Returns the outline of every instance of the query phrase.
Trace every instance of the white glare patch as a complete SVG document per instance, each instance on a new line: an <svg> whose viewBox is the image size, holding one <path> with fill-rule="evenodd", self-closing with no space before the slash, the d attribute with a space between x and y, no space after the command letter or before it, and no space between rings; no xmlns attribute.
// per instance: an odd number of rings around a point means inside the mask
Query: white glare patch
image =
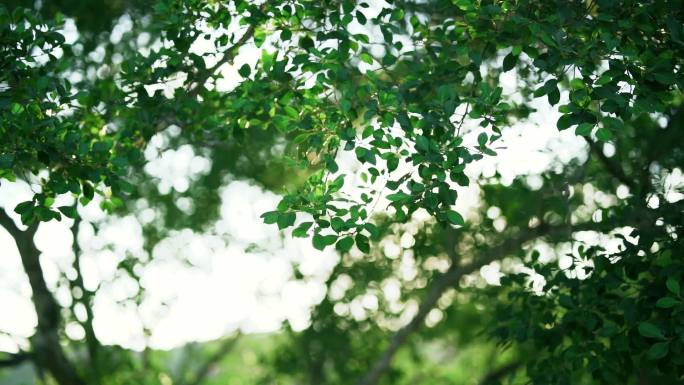
<svg viewBox="0 0 684 385"><path fill-rule="evenodd" d="M328 294L329 298L334 301L338 301L343 298L347 290L351 287L353 282L351 278L345 274L341 274L331 285Z"/></svg>
<svg viewBox="0 0 684 385"><path fill-rule="evenodd" d="M178 209L186 213L187 214L192 212L193 210L193 201L189 198L185 197L181 197L176 200L176 205Z"/></svg>
<svg viewBox="0 0 684 385"><path fill-rule="evenodd" d="M648 207L654 209L658 208L660 205L660 200L657 196L653 195L648 199L647 204Z"/></svg>
<svg viewBox="0 0 684 385"><path fill-rule="evenodd" d="M666 175L663 182L664 196L667 201L671 203L677 202L684 199L684 174L680 168L676 168Z"/></svg>
<svg viewBox="0 0 684 385"><path fill-rule="evenodd" d="M506 219L502 217L498 217L493 221L493 225L496 231L501 232L505 229L507 224Z"/></svg>
<svg viewBox="0 0 684 385"><path fill-rule="evenodd" d="M372 294L365 294L361 299L362 306L367 309L371 311L376 311L378 308L378 300L376 296Z"/></svg>
<svg viewBox="0 0 684 385"><path fill-rule="evenodd" d="M133 23L129 14L123 14L119 19L117 23L114 27L110 34L110 42L113 44L118 44L121 40L124 34L132 30L133 26Z"/></svg>
<svg viewBox="0 0 684 385"><path fill-rule="evenodd" d="M542 177L538 175L528 175L526 179L526 182L531 189L536 191L542 188L544 182L543 181Z"/></svg>
<svg viewBox="0 0 684 385"><path fill-rule="evenodd" d="M620 199L625 199L629 197L630 195L629 188L625 185L619 185L616 191L616 196Z"/></svg>
<svg viewBox="0 0 684 385"><path fill-rule="evenodd" d="M395 278L387 278L382 285L382 289L384 297L385 297L386 301L391 302L395 302L399 300L401 295L401 286L399 281Z"/></svg>
<svg viewBox="0 0 684 385"><path fill-rule="evenodd" d="M616 150L615 146L611 143L605 143L602 150L604 155L609 158L614 156L616 152Z"/></svg>
<svg viewBox="0 0 684 385"><path fill-rule="evenodd" d="M384 245L383 250L385 256L392 259L397 258L401 252L401 248L397 244L392 241L387 240L389 241L383 241Z"/></svg>
<svg viewBox="0 0 684 385"><path fill-rule="evenodd" d="M428 314L425 319L425 323L427 327L431 328L437 325L443 318L443 313L441 310L437 309L432 309Z"/></svg>
<svg viewBox="0 0 684 385"><path fill-rule="evenodd" d="M222 203L220 209L222 219L217 223L216 228L219 233L228 233L242 242L260 244L267 241L272 242L278 242L279 234L277 227L264 224L261 215L265 212L273 210L280 198L276 195L257 186L244 181L235 181L227 185L221 192Z"/></svg>
<svg viewBox="0 0 684 385"><path fill-rule="evenodd" d="M503 275L501 272L501 267L500 263L496 261L484 266L480 270L480 275L488 284L493 285L500 285L500 279Z"/></svg>
<svg viewBox="0 0 684 385"><path fill-rule="evenodd" d="M658 118L657 122L661 128L666 128L669 122L667 118L663 116L659 118Z"/></svg>
<svg viewBox="0 0 684 385"><path fill-rule="evenodd" d="M209 172L211 165L211 161L207 158L195 154L194 149L189 145L182 145L177 149L162 150L166 145L167 140L162 134L156 134L148 147L145 151L145 155L148 161L144 169L147 174L159 179L158 189L161 194L168 194L173 189L180 193L187 191L192 181L196 180L201 176ZM176 126L169 127L169 134L173 135Z"/></svg>
<svg viewBox="0 0 684 385"><path fill-rule="evenodd" d="M573 262L573 257L568 255L563 255L559 257L558 261L558 265L559 269L563 270L567 270L568 269L572 266Z"/></svg>
<svg viewBox="0 0 684 385"><path fill-rule="evenodd" d="M501 210L500 208L495 206L492 206L487 209L487 213L486 214L489 219L495 219L501 215Z"/></svg>
<svg viewBox="0 0 684 385"><path fill-rule="evenodd" d="M65 332L68 337L72 340L82 340L85 336L85 332L79 323L71 322L65 326Z"/></svg>
<svg viewBox="0 0 684 385"><path fill-rule="evenodd" d="M349 308L348 304L340 303L339 302L335 304L333 309L336 315L343 317L348 316L349 314Z"/></svg>
<svg viewBox="0 0 684 385"><path fill-rule="evenodd" d="M415 239L413 235L408 232L404 232L406 233L403 233L400 239L400 246L403 248L408 249L413 247L415 243Z"/></svg>

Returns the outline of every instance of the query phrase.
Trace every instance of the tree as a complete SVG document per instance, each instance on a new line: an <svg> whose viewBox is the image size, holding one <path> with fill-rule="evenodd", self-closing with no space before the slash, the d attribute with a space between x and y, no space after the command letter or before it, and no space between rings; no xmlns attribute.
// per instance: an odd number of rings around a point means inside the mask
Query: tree
<svg viewBox="0 0 684 385"><path fill-rule="evenodd" d="M319 251L332 246L343 256L327 281L330 288L342 277L352 277L352 285L340 299L326 298L313 310L310 328L292 333L273 360L267 380L278 374L297 382L378 384L418 381L395 358L409 343L423 357L419 340L474 339L466 330L474 318L515 357L483 377L483 383L494 382L525 367L524 376L534 383L677 383L684 372L684 303L682 299L682 185L672 181L682 172L682 3L678 1L395 1L384 3L311 1L221 2L157 0L150 7L117 2L104 8L102 22L94 23L91 10L76 3L45 2L38 12L20 7L0 7L0 82L5 90L0 94L0 176L5 184L19 179L37 186L34 197L12 208L26 229L0 211L3 226L16 240L29 279L39 323L32 344L31 360L61 385L107 380L97 351L102 350L88 320L84 321L90 370L74 363L60 345L61 309L46 285L32 238L40 222L72 217L78 234L78 207L100 197L102 207L113 215L134 210L133 200L143 196L164 214L163 222L144 228L148 248L177 228L207 229L217 217L218 189L226 173L247 177L284 194L280 204L262 215L265 222L311 241ZM588 158L559 163L541 175L541 188L519 178L506 186L499 176L471 178L468 171L483 160L496 158L502 138L515 122L529 120L535 98L543 98L561 114L555 126L584 138ZM170 146L191 145L212 157L212 168L183 194L197 203L194 212L186 216L176 207L174 194L162 194L142 171L151 139L168 131L180 127L178 135L169 136ZM382 323L398 322L390 303L380 303L370 316L357 321L334 307L352 302L398 274L399 261L383 256L382 240L405 233L410 226L417 227L411 248L417 271L413 280L401 282L401 298L418 302L416 314L392 334ZM531 270L506 270L500 286L477 289L460 281L493 262L516 260ZM481 190L482 205L470 213L455 211L460 188L477 184ZM581 245L580 232L623 239L617 251L598 245ZM352 153L362 169L359 183L339 170L342 153ZM561 269L535 248L542 243L574 261ZM120 15L129 15L132 27L117 38L107 32ZM79 37L69 42L61 31L66 16L75 18ZM519 78L513 94L504 91L499 79L510 70ZM430 330L422 327L429 314L437 308L446 319ZM57 198L66 194L78 198L78 204L54 207ZM439 372L417 374L425 381L441 381ZM134 274L134 266L146 263L131 257L123 268ZM529 287L531 275L544 278L536 292ZM591 190L612 198L597 204ZM200 42L209 47L207 53L197 54ZM88 310L89 293L79 299ZM477 300L485 310L467 304ZM423 213L430 219L415 224Z"/></svg>

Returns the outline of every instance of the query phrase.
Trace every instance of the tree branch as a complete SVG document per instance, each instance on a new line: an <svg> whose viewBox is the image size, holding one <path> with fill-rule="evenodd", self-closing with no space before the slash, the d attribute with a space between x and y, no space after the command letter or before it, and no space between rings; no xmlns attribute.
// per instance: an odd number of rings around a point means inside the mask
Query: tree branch
<svg viewBox="0 0 684 385"><path fill-rule="evenodd" d="M220 344L218 348L197 370L191 378L185 385L200 385L205 381L211 372L212 369L227 355L233 350L242 335L239 331L235 336L224 339Z"/></svg>
<svg viewBox="0 0 684 385"><path fill-rule="evenodd" d="M522 366L523 362L519 360L516 360L497 368L492 371L488 373L480 380L479 385L488 385L499 384L500 380L518 370Z"/></svg>
<svg viewBox="0 0 684 385"><path fill-rule="evenodd" d="M15 223L11 218L5 211L5 210L0 208L0 224L15 240L19 237L21 237L23 232L17 227Z"/></svg>
<svg viewBox="0 0 684 385"><path fill-rule="evenodd" d="M256 29L256 24L251 24L239 40L225 51L223 57L211 67L202 72L196 82L194 87L190 89L189 96L193 97L197 95L208 79L222 66L227 63L232 63L241 47L245 45L249 39L253 37Z"/></svg>
<svg viewBox="0 0 684 385"><path fill-rule="evenodd" d="M434 280L420 305L417 313L409 323L395 333L390 340L389 344L381 356L367 372L357 381L356 385L376 385L382 376L389 368L395 354L413 332L418 330L428 314L434 307L437 302L448 289L456 285L461 278L478 270L482 267L492 262L500 259L518 250L526 243L539 237L548 236L555 237L565 235L568 228L564 225L550 227L543 225L527 231L514 238L508 239L497 246L478 252L477 258L467 265L463 266L453 262L449 269ZM572 227L576 231L602 229L603 225L589 222ZM451 260L455 260L454 256L450 255Z"/></svg>
<svg viewBox="0 0 684 385"><path fill-rule="evenodd" d="M630 188L630 190L635 192L638 191L638 187L634 180L626 175L621 167L617 164L613 162L605 155L601 149L597 144L587 137L583 137L590 147L591 152L604 166L608 172L622 183Z"/></svg>
<svg viewBox="0 0 684 385"><path fill-rule="evenodd" d="M39 367L45 368L54 378L59 385L85 385L85 381L81 378L61 347L58 331L61 323L61 310L48 288L45 281L39 258L41 253L34 244L33 238L38 227L37 223L30 225L25 231L21 231L5 211L0 209L0 224L12 235L19 251L23 267L28 277L32 292L32 298L38 321L36 331L31 340L33 351L34 363Z"/></svg>
<svg viewBox="0 0 684 385"><path fill-rule="evenodd" d="M14 354L7 354L8 358L0 359L0 368L6 367L10 367L22 364L25 360L26 361L30 359L30 355L25 352L22 352Z"/></svg>

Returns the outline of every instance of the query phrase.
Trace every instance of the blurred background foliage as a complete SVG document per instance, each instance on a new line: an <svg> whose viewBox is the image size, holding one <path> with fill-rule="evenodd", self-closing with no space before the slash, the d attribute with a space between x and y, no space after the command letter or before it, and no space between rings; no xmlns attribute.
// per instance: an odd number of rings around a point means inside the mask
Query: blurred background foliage
<svg viewBox="0 0 684 385"><path fill-rule="evenodd" d="M433 141L420 153L431 167L443 167L440 151L457 153L469 162L496 155L494 143L506 128L531 117L534 97L545 97L553 107L563 95L565 117L585 116L569 107L575 103L598 117L573 122L585 143L569 161L551 153L550 166L544 172L507 179L498 172L469 176L454 170L453 182L463 187L477 185L475 202L454 219L427 199L375 210L371 200L364 202L374 226L338 231L329 246L337 242L339 257L324 283L327 295L311 309L310 323L302 330L284 322L280 331L268 334L233 334L216 341L189 344L165 352L146 347L141 352L99 343L93 324L94 291L85 288L79 266L80 245L74 241L74 275L65 272L60 284L70 289L69 305L55 301L45 285L32 282L38 325L26 351L0 353L0 384L425 384L678 384L684 381L683 203L682 5L679 1L570 1L397 1L385 3L388 17L379 34L402 36L417 33L440 48L424 47L396 57L396 44L373 56L329 57L319 43L329 38L337 10L366 25L362 3L309 1L252 3L187 0L129 1L9 1L0 6L0 70L3 143L0 150L2 184L22 181L42 187L26 210L4 207L2 225L14 238L21 254L35 255L34 264L23 262L27 275L40 274L39 252L31 242L40 221L74 216L72 231L77 240L81 221L76 210L94 199L113 217L153 210L157 215L142 225L144 255L126 255L116 268L138 282L137 294L128 300L138 307L146 296L139 270L153 260L154 248L177 230L211 233L221 217L221 189L232 180L247 180L266 190L294 198L280 205L275 223L282 229L294 224L294 211L313 215L316 226L331 227L334 216L320 216L301 203L322 204L326 213L335 200L317 192L330 187L324 175L346 165L337 150L365 135L369 122L366 89L381 100L378 122L391 113L391 125L414 126ZM220 31L217 46L238 47L242 36L258 47L272 34L281 34L271 49L318 57L302 65L330 72L310 88L275 56L256 52L256 63L237 70L246 81L219 88L220 75L190 48L210 27ZM457 76L452 92L468 100L458 134L465 118L488 120L489 134L468 149L447 141L456 130L440 126L446 97L439 86ZM203 160L185 184L173 186L149 169L153 160L180 149ZM619 70L602 81L608 65L601 50L630 55L642 78L630 80ZM512 54L521 40L506 13L539 21L540 35L524 36L526 61ZM40 65L28 65L30 40L36 37L63 51ZM470 42L459 67L441 52L459 27ZM386 176L372 152L380 159L385 138L373 135L375 145L350 157ZM515 96L495 96L500 76L514 67L519 79ZM596 84L578 86L564 67L582 64L582 75ZM619 106L618 82L630 82L635 99ZM597 25L573 24L565 16L585 9ZM74 42L52 34L71 20L78 32ZM70 193L81 200L56 209L49 208L57 196ZM75 322L85 331L82 338L69 337L64 325ZM366 235L343 248L338 239L357 231ZM496 266L500 280L488 281L480 271ZM593 125L613 113L620 127ZM237 49L226 48L223 64L237 62ZM357 70L358 64L369 60L380 65L368 73ZM393 109L400 94L410 116ZM15 27L23 22L38 29L22 34ZM361 168L361 180L376 179L371 170ZM292 279L308 280L295 263ZM476 137L482 124L462 128ZM397 85L397 94L384 93L384 84ZM332 83L339 92L331 96L322 92ZM424 137L410 130L415 148ZM645 31L638 39L625 35L641 28ZM236 22L245 28L244 35L234 34ZM14 209L26 226L9 216ZM61 115L65 104L79 107ZM664 66L646 66L660 57ZM12 317L12 309L4 309L1 317ZM552 32L555 21L566 29ZM41 102L37 113L31 107L34 100ZM588 133L579 130L592 119ZM87 310L79 316L77 303ZM591 45L586 35L602 44Z"/></svg>

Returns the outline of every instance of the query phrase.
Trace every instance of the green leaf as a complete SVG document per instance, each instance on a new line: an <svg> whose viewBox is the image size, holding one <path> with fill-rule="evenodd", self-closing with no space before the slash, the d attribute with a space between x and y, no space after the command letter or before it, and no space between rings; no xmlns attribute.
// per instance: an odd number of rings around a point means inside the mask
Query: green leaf
<svg viewBox="0 0 684 385"><path fill-rule="evenodd" d="M347 99L342 99L340 103L341 110L344 112L347 112L351 110L352 106L351 102Z"/></svg>
<svg viewBox="0 0 684 385"><path fill-rule="evenodd" d="M261 66L264 71L269 71L272 67L274 62L275 56L275 54L270 54L267 50L263 49L261 53ZM256 43L257 36L255 32L255 41ZM261 46L257 43L257 47Z"/></svg>
<svg viewBox="0 0 684 385"><path fill-rule="evenodd" d="M576 135L586 136L590 136L593 130L594 126L593 124L589 123L581 123L576 129L575 131Z"/></svg>
<svg viewBox="0 0 684 385"><path fill-rule="evenodd" d="M311 132L306 132L296 136L293 140L294 143L296 144L300 144L304 142L315 133Z"/></svg>
<svg viewBox="0 0 684 385"><path fill-rule="evenodd" d="M357 20L360 24L365 25L367 21L367 19L365 15L360 11L356 11L355 15Z"/></svg>
<svg viewBox="0 0 684 385"><path fill-rule="evenodd" d="M133 192L135 188L134 187L132 184L124 180L121 180L119 183L119 187L121 190L122 191L129 194Z"/></svg>
<svg viewBox="0 0 684 385"><path fill-rule="evenodd" d="M660 308L670 308L675 306L679 304L681 304L681 302L674 298L670 297L664 297L660 299L656 302L656 306Z"/></svg>
<svg viewBox="0 0 684 385"><path fill-rule="evenodd" d="M251 67L247 64L243 64L238 70L238 72L241 76L245 78L249 77L249 76L251 72Z"/></svg>
<svg viewBox="0 0 684 385"><path fill-rule="evenodd" d="M289 106L284 106L283 108L288 117L289 117L293 119L298 119L299 117L299 113L296 109L291 106L287 105Z"/></svg>
<svg viewBox="0 0 684 385"><path fill-rule="evenodd" d="M673 73L669 72L658 72L654 74L654 78L659 82L662 84L667 85L672 85L676 83L676 79Z"/></svg>
<svg viewBox="0 0 684 385"><path fill-rule="evenodd" d="M365 236L361 234L357 234L355 238L356 243L359 250L364 253L368 253L370 250L369 239Z"/></svg>
<svg viewBox="0 0 684 385"><path fill-rule="evenodd" d="M456 6L462 10L463 11L467 11L473 8L473 5L472 0L456 0L455 2Z"/></svg>
<svg viewBox="0 0 684 385"><path fill-rule="evenodd" d="M264 219L264 223L269 224L273 224L277 222L280 214L280 212L276 211L272 211L262 214L260 217Z"/></svg>
<svg viewBox="0 0 684 385"><path fill-rule="evenodd" d="M575 306L570 296L565 294L561 294L559 297L559 304L564 307L569 309L575 307Z"/></svg>
<svg viewBox="0 0 684 385"><path fill-rule="evenodd" d="M57 208L61 213L70 218L74 219L78 217L77 209L73 206L61 206Z"/></svg>
<svg viewBox="0 0 684 385"><path fill-rule="evenodd" d="M447 218L450 223L454 225L463 226L465 223L464 219L458 212L451 210L449 210L446 214Z"/></svg>
<svg viewBox="0 0 684 385"><path fill-rule="evenodd" d="M336 241L338 237L335 235L326 235L324 236L319 234L315 234L313 237L312 241L314 248L315 248L322 251L323 250L328 246L334 244Z"/></svg>
<svg viewBox="0 0 684 385"><path fill-rule="evenodd" d="M399 192L387 195L387 199L392 202L407 200L411 198L411 196L401 191Z"/></svg>
<svg viewBox="0 0 684 385"><path fill-rule="evenodd" d="M558 89L554 87L554 89L549 92L548 91L547 97L549 104L553 106L557 104L559 102L560 98L560 93Z"/></svg>
<svg viewBox="0 0 684 385"><path fill-rule="evenodd" d="M552 78L545 82L543 86L544 89L546 94L548 94L555 91L559 91L557 86L558 82L556 79Z"/></svg>
<svg viewBox="0 0 684 385"><path fill-rule="evenodd" d="M342 218L338 217L333 217L330 222L331 224L332 229L337 232L343 231L344 225L345 227L345 222Z"/></svg>
<svg viewBox="0 0 684 385"><path fill-rule="evenodd" d="M254 33L253 37L256 47L259 48L264 42L266 38L266 31L261 28L257 28Z"/></svg>
<svg viewBox="0 0 684 385"><path fill-rule="evenodd" d="M94 189L92 185L90 183L86 182L82 182L82 189L84 197L89 201L93 199L94 195Z"/></svg>
<svg viewBox="0 0 684 385"><path fill-rule="evenodd" d="M618 131L622 130L624 127L624 123L619 119L613 117L607 116L601 119L602 124L603 123L604 127Z"/></svg>
<svg viewBox="0 0 684 385"><path fill-rule="evenodd" d="M365 162L366 157L367 149L362 147L357 147L354 149L355 153L355 154L358 160L362 162L362 163Z"/></svg>
<svg viewBox="0 0 684 385"><path fill-rule="evenodd" d="M67 182L68 186L68 190L74 194L80 194L81 192L81 187L77 180L71 180Z"/></svg>
<svg viewBox="0 0 684 385"><path fill-rule="evenodd" d="M312 243L315 249L320 250L324 250L326 246L323 236L319 234L315 234L312 238Z"/></svg>
<svg viewBox="0 0 684 385"><path fill-rule="evenodd" d="M291 39L292 37L292 31L288 29L283 29L280 34L280 36L281 40L286 41Z"/></svg>
<svg viewBox="0 0 684 385"><path fill-rule="evenodd" d="M512 53L510 53L504 58L503 63L503 71L506 72L514 68L517 62L518 58L517 56Z"/></svg>
<svg viewBox="0 0 684 385"><path fill-rule="evenodd" d="M429 140L427 137L420 135L421 136L417 136L415 140L416 144L415 146L417 150L425 152L427 152L429 148Z"/></svg>
<svg viewBox="0 0 684 385"><path fill-rule="evenodd" d="M681 295L680 294L680 286L679 281L672 277L669 277L666 282L666 286L670 292L671 292L677 296Z"/></svg>
<svg viewBox="0 0 684 385"><path fill-rule="evenodd" d="M368 64L373 64L374 60L372 56L368 53L366 52L364 52L360 54L359 57L362 61Z"/></svg>
<svg viewBox="0 0 684 385"><path fill-rule="evenodd" d="M596 82L595 84L600 86L603 85L610 83L612 80L612 76L608 73L603 73Z"/></svg>
<svg viewBox="0 0 684 385"><path fill-rule="evenodd" d="M605 320L604 322L604 326L599 330L599 335L606 337L609 337L617 334L620 330L619 326L616 323L609 320Z"/></svg>
<svg viewBox="0 0 684 385"><path fill-rule="evenodd" d="M292 235L295 237L304 238L308 236L308 232L309 228L313 225L313 222L303 222L292 231Z"/></svg>
<svg viewBox="0 0 684 385"><path fill-rule="evenodd" d="M17 103L12 103L10 107L10 109L11 113L16 115L21 113L25 110L23 106L21 104Z"/></svg>
<svg viewBox="0 0 684 385"><path fill-rule="evenodd" d="M380 235L380 231L377 226L372 223L368 222L363 225L363 226L369 233L372 238L377 239Z"/></svg>
<svg viewBox="0 0 684 385"><path fill-rule="evenodd" d="M284 229L293 225L295 221L296 217L296 214L292 212L288 213L282 213L278 216L277 220L277 224L280 230Z"/></svg>
<svg viewBox="0 0 684 385"><path fill-rule="evenodd" d="M557 122L557 128L560 130L564 130L568 128L572 125L571 117L569 114L565 114L560 117Z"/></svg>
<svg viewBox="0 0 684 385"><path fill-rule="evenodd" d="M332 158L328 158L327 160L326 158L326 167L331 173L335 173L339 171L339 167L337 163Z"/></svg>
<svg viewBox="0 0 684 385"><path fill-rule="evenodd" d="M452 175L452 180L461 186L466 187L469 185L469 178L463 173L459 173L455 175Z"/></svg>
<svg viewBox="0 0 684 385"><path fill-rule="evenodd" d="M23 214L30 211L35 205L33 201L25 201L16 205L14 211L18 214Z"/></svg>
<svg viewBox="0 0 684 385"><path fill-rule="evenodd" d="M50 221L51 219L55 219L55 213L51 210L45 207L38 206L37 208L36 206L36 211L39 219L42 221Z"/></svg>
<svg viewBox="0 0 684 385"><path fill-rule="evenodd" d="M0 154L0 169L11 169L14 163L14 155L10 154Z"/></svg>
<svg viewBox="0 0 684 385"><path fill-rule="evenodd" d="M391 172L397 169L399 164L399 158L396 156L392 154L386 159L387 164L387 168L389 172Z"/></svg>
<svg viewBox="0 0 684 385"><path fill-rule="evenodd" d="M570 87L575 90L581 89L585 87L585 85L582 79L576 78L570 81Z"/></svg>
<svg viewBox="0 0 684 385"><path fill-rule="evenodd" d="M664 342L660 342L653 345L649 349L647 353L648 358L653 360L657 360L666 356L668 352L670 343L668 340Z"/></svg>
<svg viewBox="0 0 684 385"><path fill-rule="evenodd" d="M655 325L649 322L641 322L638 327L638 330L641 335L645 337L650 338L665 339L665 338L661 330Z"/></svg>
<svg viewBox="0 0 684 385"><path fill-rule="evenodd" d="M600 127L596 132L596 137L601 141L608 141L613 138L611 131L604 127Z"/></svg>
<svg viewBox="0 0 684 385"><path fill-rule="evenodd" d="M343 252L347 252L351 249L354 244L354 239L348 236L343 238L338 241L337 242L335 246L338 251Z"/></svg>
<svg viewBox="0 0 684 385"><path fill-rule="evenodd" d="M480 147L484 147L487 143L488 138L487 134L483 132L479 134L477 140Z"/></svg>

